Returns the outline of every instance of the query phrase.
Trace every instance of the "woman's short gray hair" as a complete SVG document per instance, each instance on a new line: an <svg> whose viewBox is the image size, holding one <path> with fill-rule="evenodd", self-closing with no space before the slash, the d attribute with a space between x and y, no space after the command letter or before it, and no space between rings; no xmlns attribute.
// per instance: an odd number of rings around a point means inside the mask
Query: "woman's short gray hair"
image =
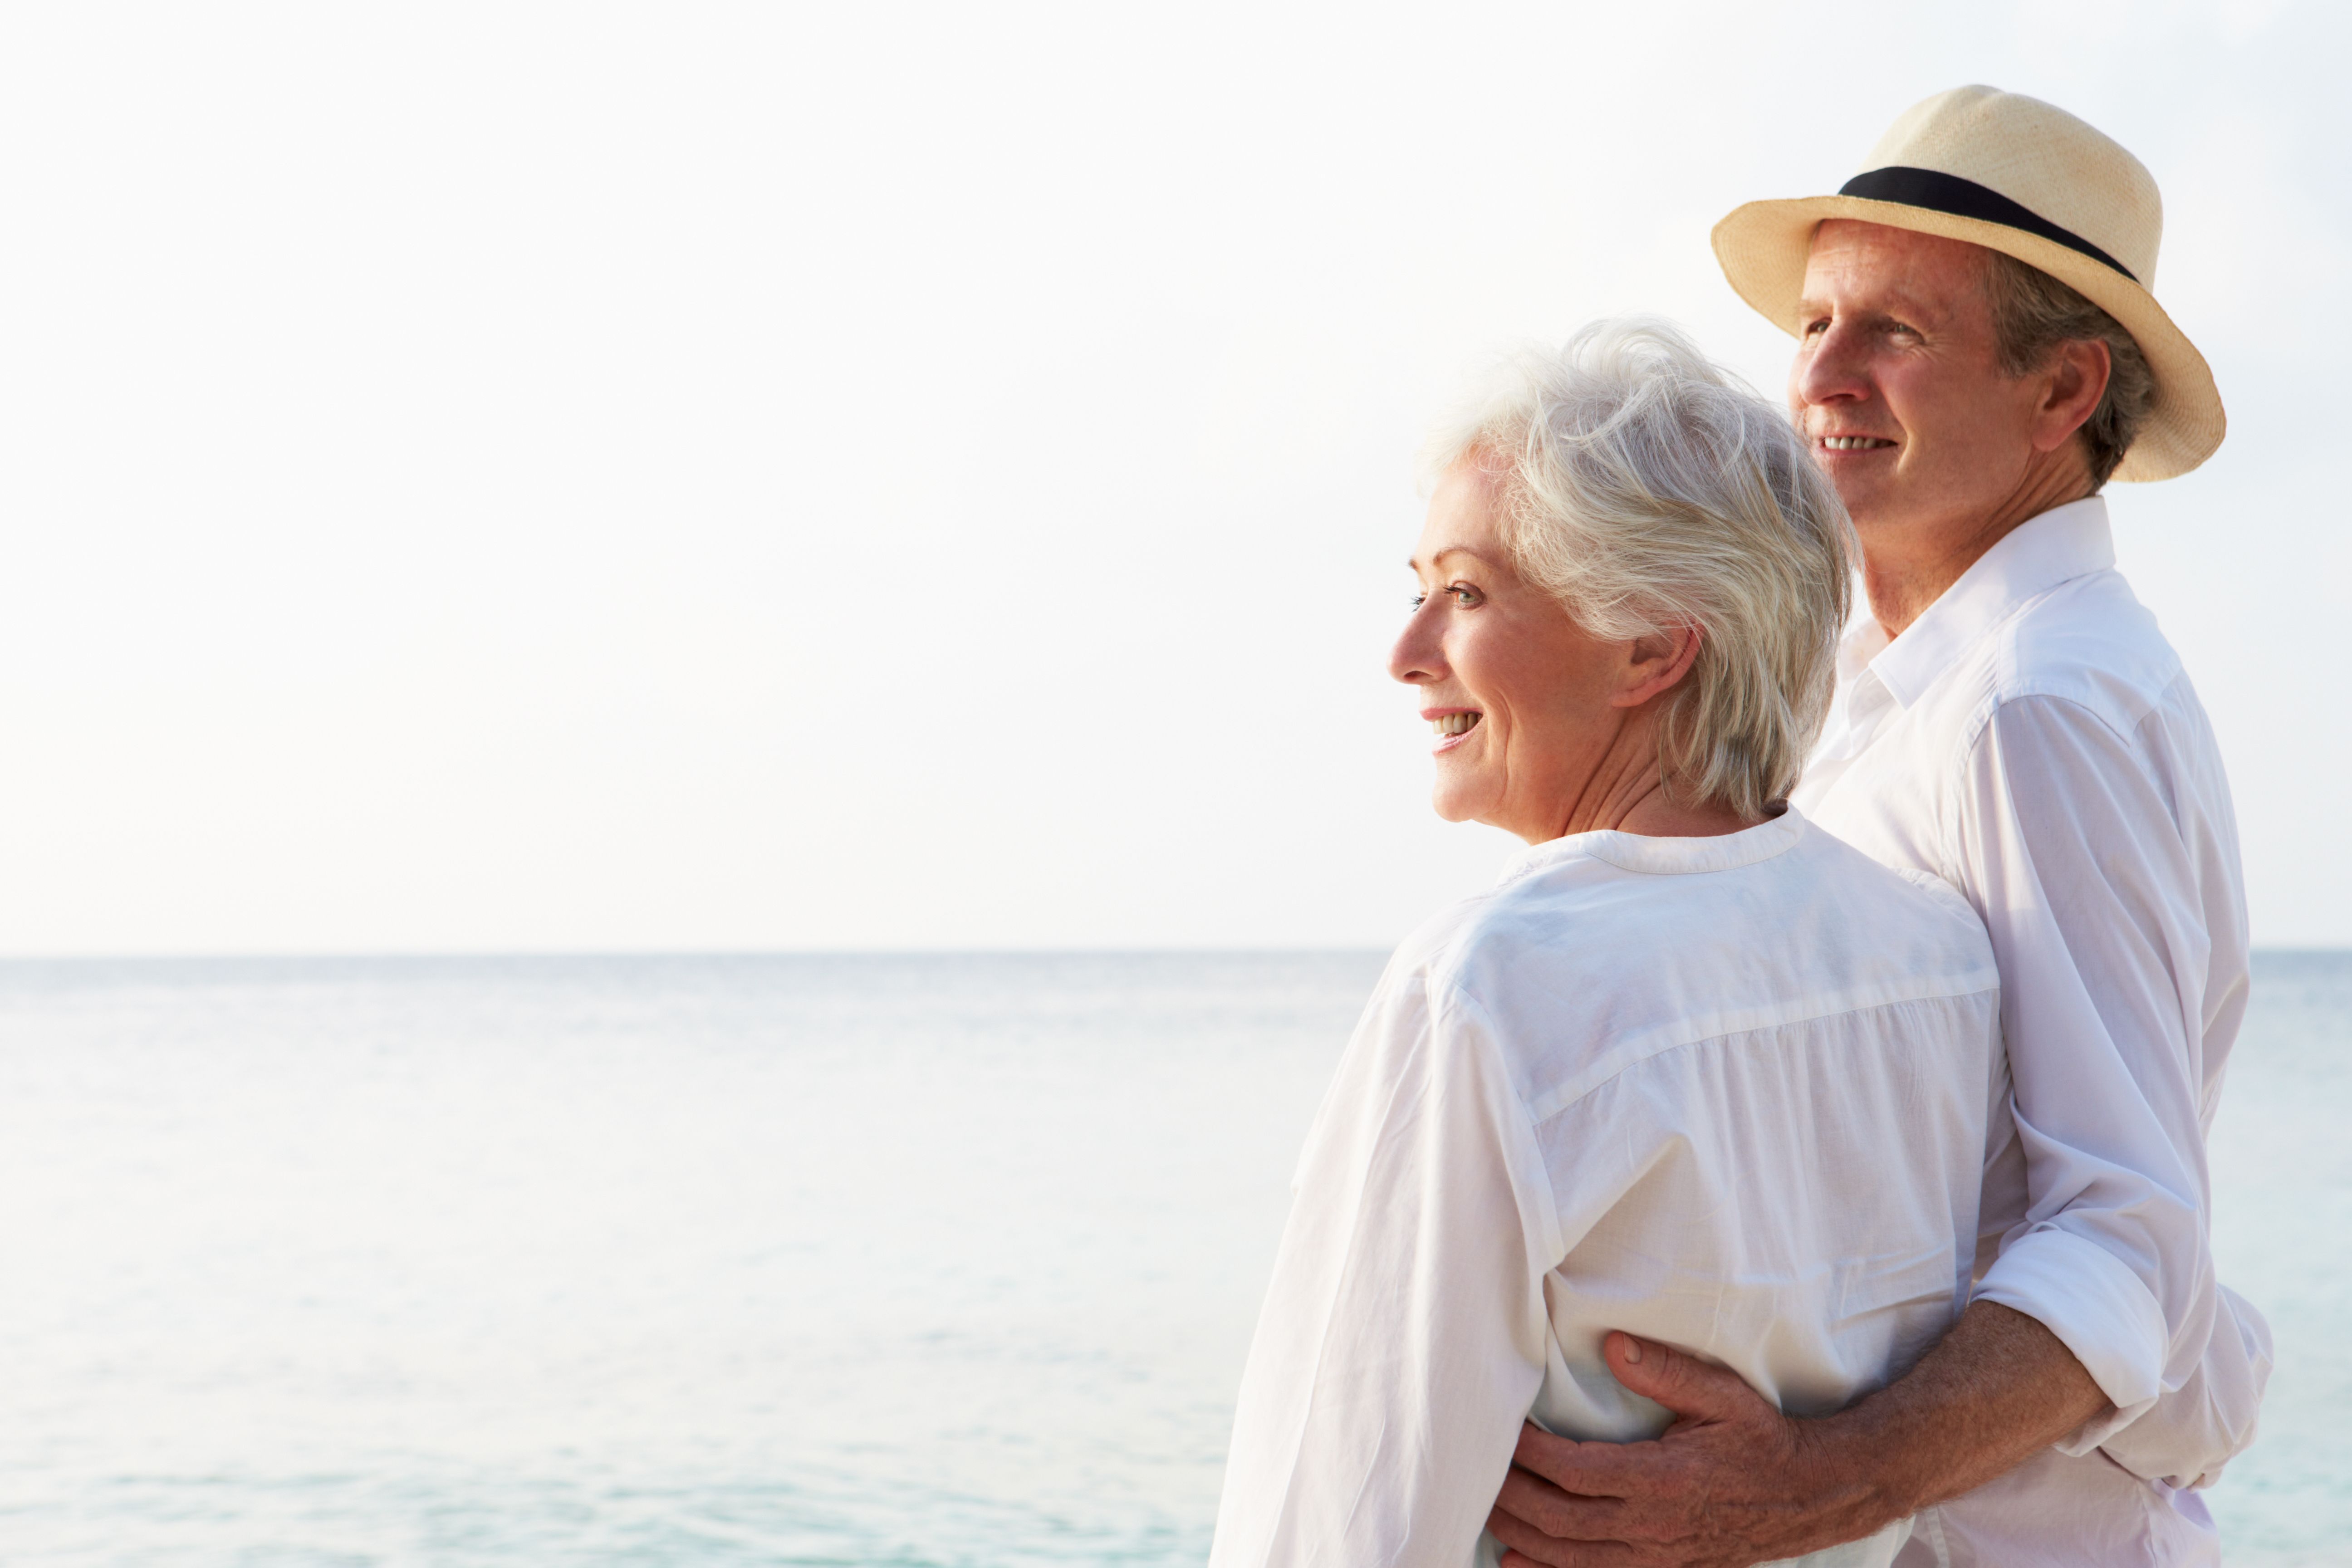
<svg viewBox="0 0 2352 1568"><path fill-rule="evenodd" d="M1472 462L1499 480L1501 534L1520 575L1556 595L1586 631L1615 640L1696 626L1700 648L1668 711L1662 763L1669 795L1692 804L1722 804L1750 818L1768 816L1790 791L1825 715L1833 685L1835 647L1851 603L1852 528L1832 487L1819 471L1785 413L1706 358L1675 326L1654 319L1592 322L1556 353L1528 352L1509 359L1494 386L1439 427L1424 454L1432 478Z"/></svg>

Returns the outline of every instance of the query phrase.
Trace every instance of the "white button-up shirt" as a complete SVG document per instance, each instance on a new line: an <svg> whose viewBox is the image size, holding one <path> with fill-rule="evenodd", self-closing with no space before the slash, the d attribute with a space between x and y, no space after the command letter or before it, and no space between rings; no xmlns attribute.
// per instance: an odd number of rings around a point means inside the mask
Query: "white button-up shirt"
<svg viewBox="0 0 2352 1568"><path fill-rule="evenodd" d="M1954 1322L1969 1287L1983 1170L2012 1139L1993 959L1979 919L1940 881L1876 865L1790 812L1748 831L1708 839L1578 834L1523 851L1495 889L1443 913L1405 942L1389 966L1346 1052L1297 1167L1292 1210L1244 1378L1212 1567L1461 1568L1493 1553L1482 1531L1525 1416L1575 1437L1624 1440L1658 1436L1671 1417L1615 1383L1601 1356L1611 1328L1656 1338L1727 1366L1793 1413L1832 1412L1905 1369ZM1822 1560L1884 1564L1901 1544L1908 1522Z"/></svg>
<svg viewBox="0 0 2352 1568"><path fill-rule="evenodd" d="M2002 975L2002 1016L2020 1138L1987 1174L1985 1245L1975 1295L2033 1316L2066 1343L2118 1409L2067 1444L1924 1522L1916 1555L1939 1526L1953 1560L2008 1564L2213 1561L2211 1521L2195 1494L2167 1486L2210 1479L2250 1438L2269 1362L2268 1329L2249 1306L2218 1288L2210 1254L2205 1138L2249 992L2247 921L2232 808L2216 742L2179 660L2116 571L2104 500L2093 497L2042 514L2004 537L1895 640L1864 613L1847 634L1831 722L1795 798L1822 826L1888 866L1929 871L1959 889L1986 922Z"/></svg>

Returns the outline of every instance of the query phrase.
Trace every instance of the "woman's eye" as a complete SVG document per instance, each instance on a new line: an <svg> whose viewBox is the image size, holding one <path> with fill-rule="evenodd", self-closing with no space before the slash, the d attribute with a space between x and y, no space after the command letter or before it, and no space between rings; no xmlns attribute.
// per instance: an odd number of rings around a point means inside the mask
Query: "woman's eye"
<svg viewBox="0 0 2352 1568"><path fill-rule="evenodd" d="M1416 612L1423 606L1427 600L1427 594L1416 593L1410 597L1409 607L1411 611Z"/></svg>
<svg viewBox="0 0 2352 1568"><path fill-rule="evenodd" d="M1464 607L1470 607L1479 602L1479 597L1475 589L1465 585L1456 585L1445 590L1455 597L1457 604Z"/></svg>

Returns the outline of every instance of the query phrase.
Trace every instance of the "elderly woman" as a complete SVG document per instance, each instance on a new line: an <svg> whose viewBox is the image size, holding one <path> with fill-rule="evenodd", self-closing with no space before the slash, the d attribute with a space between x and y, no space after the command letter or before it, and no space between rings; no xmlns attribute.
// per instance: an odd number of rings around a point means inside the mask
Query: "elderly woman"
<svg viewBox="0 0 2352 1568"><path fill-rule="evenodd" d="M1528 842L1491 890L1441 912L1399 949L1363 1016L1310 1135L1241 1394L1212 1568L1276 1563L1456 1568L1501 1550L1483 1531L1524 1419L1581 1439L1656 1437L1670 1417L1619 1385L1603 1363L1662 1342L1728 1367L1792 1413L1824 1413L1889 1380L1941 1335L1966 1300L1990 1129L2009 1131L1993 961L1977 917L1943 885L1891 872L1811 827L1784 802L1824 711L1850 587L1844 514L1780 412L1722 374L1671 328L1635 322L1590 327L1558 355L1529 359L1434 445L1435 489L1412 564L1421 590L1391 663L1435 731L1436 811L1507 828ZM1908 1522L1836 1552L1838 1563L1886 1562Z"/></svg>

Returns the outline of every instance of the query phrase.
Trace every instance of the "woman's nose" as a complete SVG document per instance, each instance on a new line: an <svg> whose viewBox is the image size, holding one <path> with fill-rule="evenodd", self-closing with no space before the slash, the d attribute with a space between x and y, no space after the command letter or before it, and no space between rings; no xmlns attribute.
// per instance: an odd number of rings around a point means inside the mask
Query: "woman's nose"
<svg viewBox="0 0 2352 1568"><path fill-rule="evenodd" d="M1391 652L1388 673L1398 681L1410 684L1430 684L1443 678L1444 661L1438 636L1425 606L1412 613Z"/></svg>

